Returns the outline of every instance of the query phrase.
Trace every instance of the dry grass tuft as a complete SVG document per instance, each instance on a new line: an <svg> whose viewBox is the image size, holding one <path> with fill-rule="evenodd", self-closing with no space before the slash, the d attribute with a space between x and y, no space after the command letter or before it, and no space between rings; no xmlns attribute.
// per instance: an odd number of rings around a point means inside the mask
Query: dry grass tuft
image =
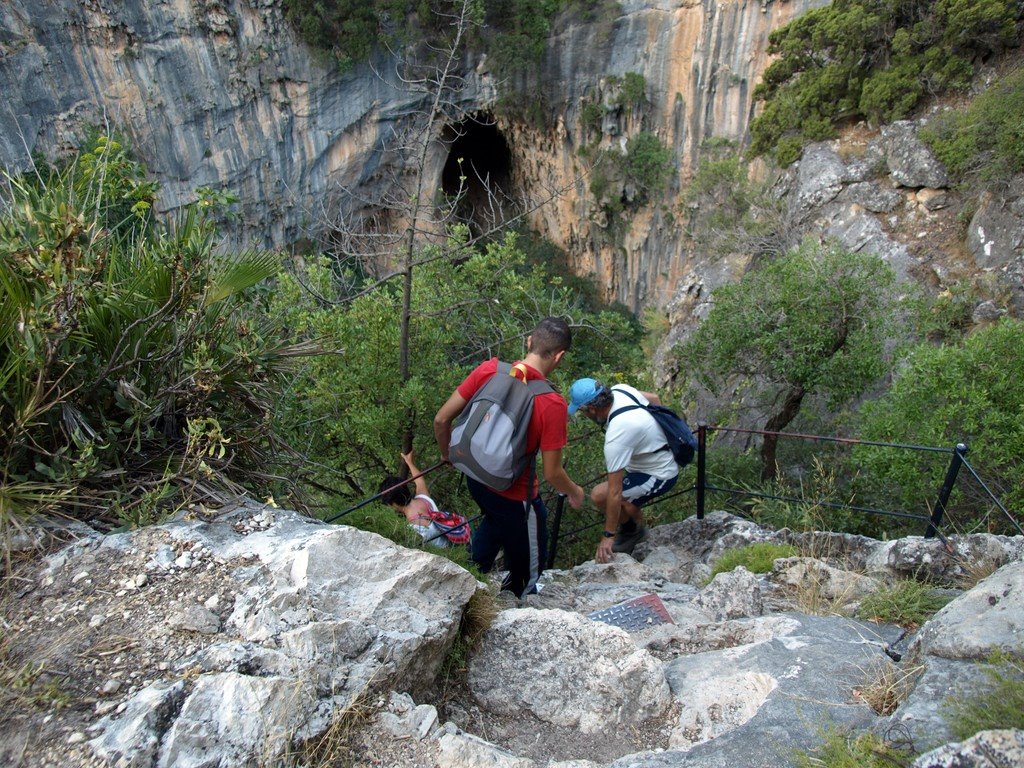
<svg viewBox="0 0 1024 768"><path fill-rule="evenodd" d="M918 678L925 668L923 664L910 665L905 667L898 666L888 659L884 659L866 672L867 682L859 688L854 689L855 696L869 705L876 714L886 716L893 714L901 703L909 696Z"/></svg>
<svg viewBox="0 0 1024 768"><path fill-rule="evenodd" d="M324 733L299 745L291 761L306 768L347 768L355 765L363 755L359 737L375 713L375 709L370 702L369 687L343 707L336 709L332 716L331 724Z"/></svg>

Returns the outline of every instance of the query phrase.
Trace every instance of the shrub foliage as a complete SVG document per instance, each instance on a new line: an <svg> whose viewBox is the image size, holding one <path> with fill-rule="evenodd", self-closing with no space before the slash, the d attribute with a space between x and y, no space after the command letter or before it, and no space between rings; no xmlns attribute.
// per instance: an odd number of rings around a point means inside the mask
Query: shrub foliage
<svg viewBox="0 0 1024 768"><path fill-rule="evenodd" d="M862 408L862 434L866 439L951 447L962 441L969 446L967 458L1010 510L1021 509L1024 499L1024 357L1021 353L1024 323L1008 318L968 335L961 343L936 347L925 343L912 350L887 393ZM865 446L854 452L858 464L877 487L876 491L919 511L937 493L947 462L937 464L930 455L908 451L884 451ZM967 529L983 521L986 502L964 496L966 490L976 487L965 471L957 484L949 509L954 521ZM1000 515L986 521L991 526L1000 526L1002 519Z"/></svg>
<svg viewBox="0 0 1024 768"><path fill-rule="evenodd" d="M803 143L832 137L837 120L865 117L873 121L889 121L906 117L925 95L967 85L977 60L1016 43L1024 7L1014 0L837 0L825 6L810 11L770 34L769 51L779 57L768 68L753 96L765 102L762 112L751 124L752 153L772 155L783 166L797 159Z"/></svg>
<svg viewBox="0 0 1024 768"><path fill-rule="evenodd" d="M166 227L155 220L151 209L157 189L117 140L99 135L64 169L43 169L10 181L0 220L0 522L13 522L12 514L58 498L81 517L147 523L184 500L186 487L232 480L254 481L266 466L265 451L275 440L270 413L288 357L301 350L282 346L273 326L252 311L259 303L258 286L278 271L278 258L263 252L216 253L217 235L202 200Z"/></svg>
<svg viewBox="0 0 1024 768"><path fill-rule="evenodd" d="M701 385L731 401L739 392L765 410L763 429L772 434L786 428L799 413L805 399L820 397L833 409L859 395L885 372L884 338L894 330L892 323L894 272L880 257L808 240L784 256L747 273L740 282L715 289L713 309L695 333L675 352ZM775 476L777 439L770 433L762 438L762 480Z"/></svg>
<svg viewBox="0 0 1024 768"><path fill-rule="evenodd" d="M969 182L976 179L982 183L1005 180L1013 175L1024 172L1024 120L1020 119L1024 111L1024 68L1019 68L994 83L984 92L975 98L967 109L941 114L921 135L956 180Z"/></svg>

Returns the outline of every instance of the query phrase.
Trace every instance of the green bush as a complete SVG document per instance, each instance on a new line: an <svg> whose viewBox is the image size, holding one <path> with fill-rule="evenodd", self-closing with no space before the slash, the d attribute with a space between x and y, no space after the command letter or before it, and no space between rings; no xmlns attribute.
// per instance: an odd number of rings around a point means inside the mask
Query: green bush
<svg viewBox="0 0 1024 768"><path fill-rule="evenodd" d="M679 361L688 370L694 385L704 386L726 404L738 401L740 392L745 406L757 405L766 414L760 428L769 433L782 431L798 416L805 401L817 398L833 411L860 395L881 377L887 366L885 340L893 333L895 301L893 293L896 278L891 268L875 254L851 252L834 244L824 245L808 240L798 248L745 274L740 282L716 288L712 311L686 342L674 351ZM776 439L770 433L762 441L762 479L776 476ZM730 412L703 414L707 421L729 426Z"/></svg>
<svg viewBox="0 0 1024 768"><path fill-rule="evenodd" d="M616 79L620 86L620 90L617 102L620 106L627 107L638 107L643 105L647 101L646 92L646 80L642 74L634 72L626 72L620 80Z"/></svg>
<svg viewBox="0 0 1024 768"><path fill-rule="evenodd" d="M644 131L628 139L626 145L626 152L623 168L626 179L639 187L644 193L644 201L658 194L663 190L673 168L671 150L654 134Z"/></svg>
<svg viewBox="0 0 1024 768"><path fill-rule="evenodd" d="M1024 111L1024 68L1020 68L992 84L988 89L973 100L968 108L962 111L947 112L936 118L922 133L923 140L928 143L953 177L959 181L978 180L982 182L1005 180L1024 171L1024 122L1020 119Z"/></svg>
<svg viewBox="0 0 1024 768"><path fill-rule="evenodd" d="M900 580L891 586L885 587L865 598L858 609L858 616L868 620L895 624L910 629L917 628L948 603L951 598L937 593L928 585L912 580Z"/></svg>
<svg viewBox="0 0 1024 768"><path fill-rule="evenodd" d="M327 54L345 71L368 58L374 47L381 43L437 43L438 35L452 29L452 22L461 11L450 2L433 2L429 0L284 0L286 17L305 42L314 50ZM564 0L487 0L469 6L468 29L463 30L464 43L479 47L490 56L491 65L500 73L511 74L537 62L543 54L555 15L565 5Z"/></svg>
<svg viewBox="0 0 1024 768"><path fill-rule="evenodd" d="M825 730L822 734L822 746L811 750L799 751L795 754L795 761L798 768L892 768L896 766L908 765L913 756L904 749L887 743L878 735L868 732L855 735L837 726Z"/></svg>
<svg viewBox="0 0 1024 768"><path fill-rule="evenodd" d="M588 101L582 103L580 111L580 125L587 134L600 134L604 110L601 105Z"/></svg>
<svg viewBox="0 0 1024 768"><path fill-rule="evenodd" d="M630 205L637 207L647 204L653 198L663 192L673 167L671 151L655 135L648 132L641 132L627 140L625 155L613 150L606 150L598 154L591 176L590 190L595 199L613 214L621 210L623 201L622 189L627 185L632 186L636 193Z"/></svg>
<svg viewBox="0 0 1024 768"><path fill-rule="evenodd" d="M482 31L483 48L489 55L495 67L500 73L509 74L520 71L539 62L544 52L555 15L564 5L564 0L484 0L485 25Z"/></svg>
<svg viewBox="0 0 1024 768"><path fill-rule="evenodd" d="M767 573L771 571L776 559L796 556L798 552L796 548L790 545L759 542L742 547L725 551L714 563L708 580L713 579L717 574L731 571L740 566L744 567L753 573Z"/></svg>
<svg viewBox="0 0 1024 768"><path fill-rule="evenodd" d="M970 447L966 458L1008 509L1019 509L1024 502L1024 356L1021 352L1024 322L1004 317L1000 322L977 330L961 342L937 346L925 343L913 349L898 369L890 389L878 399L865 404L861 409L859 433L868 440L950 448L963 441ZM861 471L861 493L901 504L905 509L930 511L950 458L921 452L860 446L853 454ZM980 527L998 531L1006 522L1001 513L995 512L969 473L962 472L948 506L949 521L961 531Z"/></svg>
<svg viewBox="0 0 1024 768"><path fill-rule="evenodd" d="M309 258L294 267L296 274L283 276L269 311L289 326L296 342L313 338L339 353L312 359L292 381L290 394L278 410L286 435L316 462L313 480L336 491L330 503L339 506L374 494L382 477L398 469L401 434L412 425L421 466L429 467L436 452L431 419L458 383L478 363L493 355L512 360L523 354L523 334L546 312L571 317L578 327L572 349L553 376L554 385L564 391L575 377L597 374L612 364L639 370L639 324L627 314L584 303L584 296L537 255L530 264L514 233L479 250L467 246L463 230L442 247L432 247L418 254L413 280L410 326L410 379L403 383L398 375L401 294L385 283L349 301L339 301L338 279L330 259ZM468 516L475 508L456 471L431 474L430 486L439 501Z"/></svg>
<svg viewBox="0 0 1024 768"><path fill-rule="evenodd" d="M62 502L64 511L85 519L138 524L152 521L189 499L189 487L201 482L222 487L229 481L258 482L272 464L276 436L271 416L291 355L299 351L282 346L276 327L261 315L259 285L279 271L277 256L256 252L218 253L210 206L195 205L168 226L155 221L150 211L156 188L118 140L99 135L67 166L12 179L0 215L0 525L48 500Z"/></svg>
<svg viewBox="0 0 1024 768"><path fill-rule="evenodd" d="M1024 660L1019 653L1015 656L1003 653L997 654L990 658L986 673L990 682L986 689L977 691L970 695L964 695L945 703L944 715L957 739L964 740L981 731L999 729L1024 729Z"/></svg>
<svg viewBox="0 0 1024 768"><path fill-rule="evenodd" d="M873 120L893 120L907 116L926 95L966 86L974 70L971 63L1015 44L1024 8L1014 0L839 0L811 10L771 33L768 52L777 55L754 92L755 99L764 101L763 111L751 123L752 153L771 155L782 165L793 160L794 147L834 136L834 126L841 121L863 117Z"/></svg>

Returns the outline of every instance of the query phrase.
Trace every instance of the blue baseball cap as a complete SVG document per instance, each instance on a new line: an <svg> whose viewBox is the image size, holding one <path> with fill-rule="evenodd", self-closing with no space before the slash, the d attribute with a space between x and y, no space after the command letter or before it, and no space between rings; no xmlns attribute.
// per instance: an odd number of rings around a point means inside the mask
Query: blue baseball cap
<svg viewBox="0 0 1024 768"><path fill-rule="evenodd" d="M598 382L591 378L584 378L576 380L571 386L570 391L570 401L568 407L568 411L569 415L574 415L578 409L587 405L604 391L604 387Z"/></svg>

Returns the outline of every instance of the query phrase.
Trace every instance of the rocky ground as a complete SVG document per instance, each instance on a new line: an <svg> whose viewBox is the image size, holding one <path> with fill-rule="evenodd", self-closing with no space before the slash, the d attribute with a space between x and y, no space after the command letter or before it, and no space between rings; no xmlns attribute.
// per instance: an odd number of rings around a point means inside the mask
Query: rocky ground
<svg viewBox="0 0 1024 768"><path fill-rule="evenodd" d="M18 561L5 582L0 649L0 764L15 766L96 766L255 765L564 768L687 766L779 765L780 744L814 746L814 733L798 723L826 717L858 727L900 727L923 744L942 737L936 702L977 677L975 661L993 648L1018 650L1024 540L965 536L952 556L917 538L888 543L827 534L810 545L797 534L770 532L724 514L656 528L634 556L618 555L613 563L545 573L543 591L522 601L499 596L496 616L472 653L452 653L459 617L477 586L445 559L396 547L379 537L254 505L211 520L192 519L113 537L66 535ZM861 598L889 577L926 572L955 602L918 633L850 618ZM918 687L889 721L864 706L858 684L872 666L907 654L914 645L923 671ZM781 559L765 577L738 570L705 584L711 562L726 549L759 540L784 541L829 557ZM628 632L588 619L585 615L642 596L657 595L670 620ZM962 588L968 562L998 573L968 593Z"/></svg>

